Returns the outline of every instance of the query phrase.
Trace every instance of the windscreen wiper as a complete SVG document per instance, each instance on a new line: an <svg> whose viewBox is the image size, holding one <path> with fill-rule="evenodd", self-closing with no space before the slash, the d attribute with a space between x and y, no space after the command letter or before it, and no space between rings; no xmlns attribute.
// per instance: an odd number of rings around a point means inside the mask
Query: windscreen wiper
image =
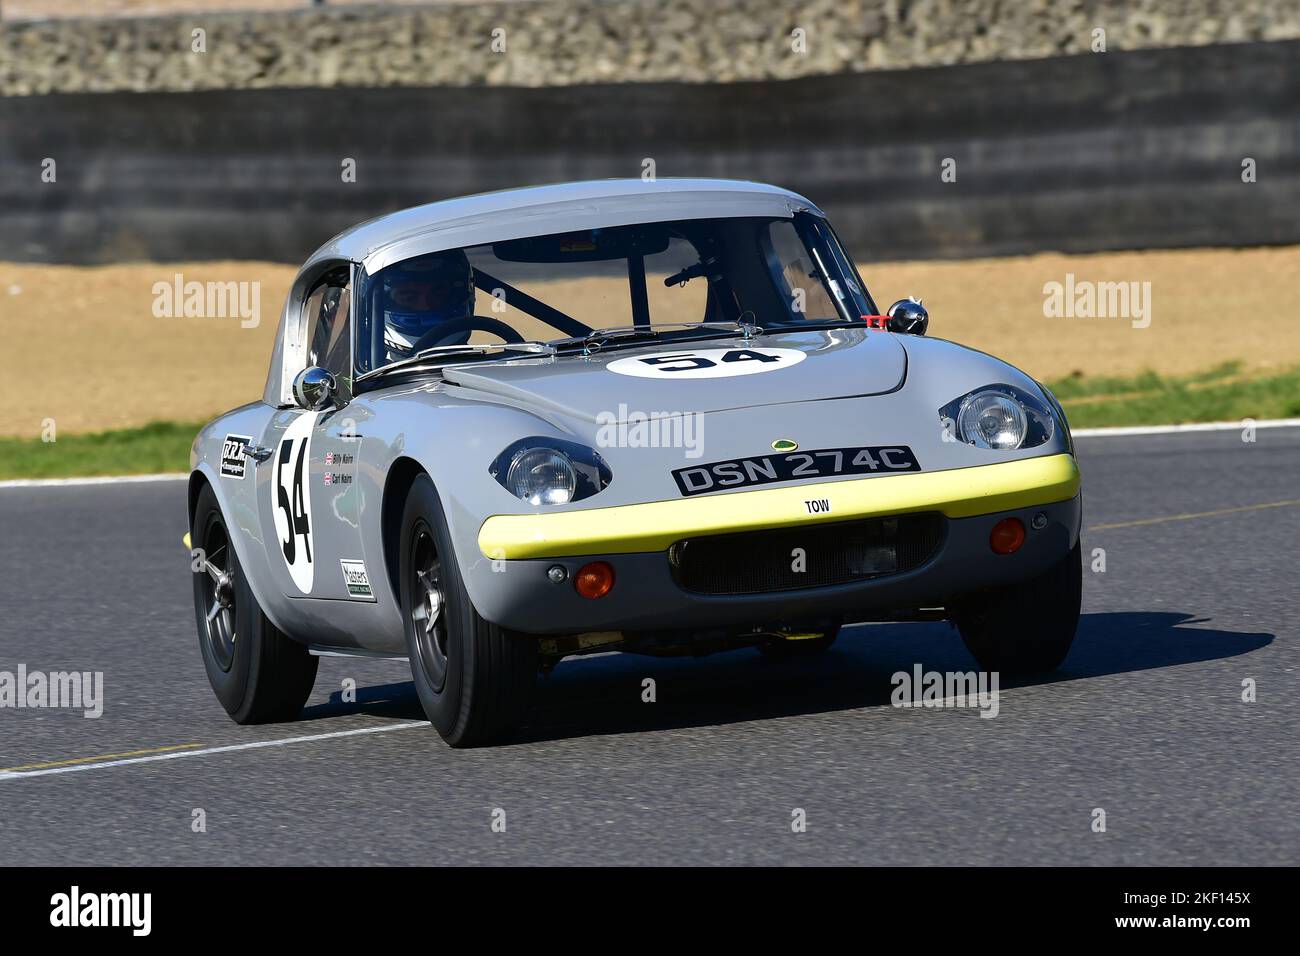
<svg viewBox="0 0 1300 956"><path fill-rule="evenodd" d="M762 327L748 323L727 321L719 322L666 323L650 326L619 326L593 330L584 336L555 340L549 344L561 349L580 345L584 355L594 354L612 342L624 342L656 338L665 332L707 330L718 332L740 333L746 339L763 334Z"/></svg>
<svg viewBox="0 0 1300 956"><path fill-rule="evenodd" d="M451 358L489 355L496 352L506 353L517 352L554 356L557 352L556 348L550 344L535 342L513 343L462 344L434 346L424 349L412 356L391 363L357 376L356 381L360 382L386 373L424 366L430 366L443 357ZM508 353L499 357L508 358Z"/></svg>
<svg viewBox="0 0 1300 956"><path fill-rule="evenodd" d="M823 319L821 320L803 320L791 322L776 323L767 327L768 332L812 331L825 330L844 328L864 328L868 327L862 319Z"/></svg>

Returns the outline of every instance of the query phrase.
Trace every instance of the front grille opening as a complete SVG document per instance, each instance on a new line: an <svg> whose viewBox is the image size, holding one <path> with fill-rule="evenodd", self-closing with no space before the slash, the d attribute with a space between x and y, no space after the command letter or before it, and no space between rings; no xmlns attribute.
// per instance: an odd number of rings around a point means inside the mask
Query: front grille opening
<svg viewBox="0 0 1300 956"><path fill-rule="evenodd" d="M945 519L940 514L921 514L690 538L677 541L667 551L674 579L685 590L702 594L746 594L823 587L871 579L910 570L926 562L939 548L945 529Z"/></svg>

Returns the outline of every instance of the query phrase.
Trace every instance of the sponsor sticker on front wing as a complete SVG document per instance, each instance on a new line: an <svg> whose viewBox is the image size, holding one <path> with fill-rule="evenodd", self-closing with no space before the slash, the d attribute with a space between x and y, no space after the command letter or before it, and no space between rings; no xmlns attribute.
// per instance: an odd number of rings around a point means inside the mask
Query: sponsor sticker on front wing
<svg viewBox="0 0 1300 956"><path fill-rule="evenodd" d="M340 562L349 596L366 600L375 600L364 562L360 560L341 559Z"/></svg>
<svg viewBox="0 0 1300 956"><path fill-rule="evenodd" d="M220 472L223 477L241 480L246 476L246 463L245 450L253 439L247 436L228 434L224 440L221 453Z"/></svg>

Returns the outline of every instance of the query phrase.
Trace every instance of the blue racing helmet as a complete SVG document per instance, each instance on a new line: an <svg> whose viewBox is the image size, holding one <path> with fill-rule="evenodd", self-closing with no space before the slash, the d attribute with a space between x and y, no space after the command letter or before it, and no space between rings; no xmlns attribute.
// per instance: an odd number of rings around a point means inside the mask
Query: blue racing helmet
<svg viewBox="0 0 1300 956"><path fill-rule="evenodd" d="M381 295L385 345L391 361L412 355L417 342L442 323L472 317L474 308L475 292L472 269L464 252L458 249L413 258L396 263L383 270ZM467 330L442 344L460 344L467 341L471 331Z"/></svg>

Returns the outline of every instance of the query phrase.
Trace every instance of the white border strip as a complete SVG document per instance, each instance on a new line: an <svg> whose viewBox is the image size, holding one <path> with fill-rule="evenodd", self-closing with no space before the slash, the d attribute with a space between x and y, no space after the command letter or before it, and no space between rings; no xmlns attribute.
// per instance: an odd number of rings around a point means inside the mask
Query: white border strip
<svg viewBox="0 0 1300 956"><path fill-rule="evenodd" d="M1231 422L1202 423L1173 425L1096 428L1072 430L1072 437L1114 437L1192 432L1202 432L1243 430L1247 427L1245 419ZM1300 427L1300 418L1270 420L1255 420L1251 423L1255 429L1267 428Z"/></svg>
<svg viewBox="0 0 1300 956"><path fill-rule="evenodd" d="M182 480L190 476L186 473L164 473L158 474L119 476L104 476L73 478L45 479L21 479L0 481L0 488L65 487L85 486L126 483L145 483Z"/></svg>
<svg viewBox="0 0 1300 956"><path fill-rule="evenodd" d="M386 725L273 740L261 741L98 762L25 771L0 771L0 782L13 779L80 772L90 770L231 752L289 745L293 744L422 727L430 728L427 721Z"/></svg>

